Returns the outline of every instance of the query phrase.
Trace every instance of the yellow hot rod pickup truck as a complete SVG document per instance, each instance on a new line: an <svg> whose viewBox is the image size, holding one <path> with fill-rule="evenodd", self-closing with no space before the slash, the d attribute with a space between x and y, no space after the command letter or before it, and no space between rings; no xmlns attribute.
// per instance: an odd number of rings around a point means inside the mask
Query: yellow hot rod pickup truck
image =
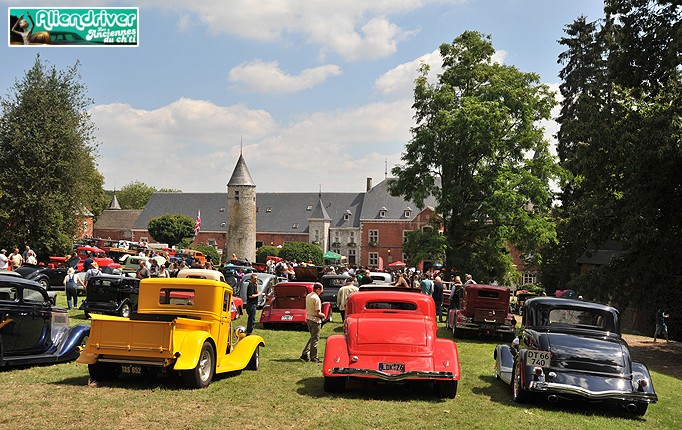
<svg viewBox="0 0 682 430"><path fill-rule="evenodd" d="M178 374L187 386L194 388L204 388L210 384L214 374L244 370L257 370L259 365L259 347L264 345L263 337L255 335L245 336L241 326L233 334L231 325L232 289L227 283L209 279L173 278L150 278L141 280L139 291L138 310L128 318L112 316L92 314L90 336L77 361L88 366L90 377L95 381L112 380L123 374L139 375Z"/></svg>

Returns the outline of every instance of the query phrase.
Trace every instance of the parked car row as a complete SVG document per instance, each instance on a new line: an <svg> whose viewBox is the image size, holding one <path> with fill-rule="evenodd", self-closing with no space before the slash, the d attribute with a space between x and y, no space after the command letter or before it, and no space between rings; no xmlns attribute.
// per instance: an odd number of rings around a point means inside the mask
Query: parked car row
<svg viewBox="0 0 682 430"><path fill-rule="evenodd" d="M263 338L256 335L244 336L243 327L233 332L231 324L244 306L220 272L200 269L181 270L176 278L153 278L141 280L121 276L103 275L90 278L83 308L93 324L69 326L67 311L52 304L44 287L39 283L14 276L0 276L0 366L56 363L75 360L88 365L90 376L96 380L114 379L121 374L177 374L190 388L208 387L216 373L258 369ZM634 415L644 415L649 405L658 401L647 366L632 359L627 343L621 338L619 312L611 306L564 298L534 297L524 301L521 337L515 337L515 319L509 315L509 289L490 285L465 286L459 308L451 309L447 325L457 337L463 332L499 336L510 342L495 346L493 357L496 378L510 385L514 402L543 400L551 403L578 399L616 404ZM452 339L438 338L435 302L428 296L411 289L369 283L348 298L343 333L328 336L322 370L324 391L336 394L345 390L349 379L374 380L386 383L431 382L438 397L454 398L462 376L457 345ZM305 296L312 292L316 274L308 273L313 279L307 280L303 269L296 280L270 286L260 322L266 327L302 327L305 323ZM332 303L323 301L324 322L331 321Z"/></svg>

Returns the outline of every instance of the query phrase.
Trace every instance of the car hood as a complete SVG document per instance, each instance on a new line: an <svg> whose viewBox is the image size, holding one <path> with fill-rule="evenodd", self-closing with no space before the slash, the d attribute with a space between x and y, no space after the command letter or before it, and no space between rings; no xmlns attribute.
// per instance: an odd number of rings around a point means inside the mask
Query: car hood
<svg viewBox="0 0 682 430"><path fill-rule="evenodd" d="M622 345L622 341L616 338L581 336L559 333L546 333L542 349L548 349L552 354L552 364L557 367L572 370L589 371L620 374L627 373L629 358L627 348Z"/></svg>

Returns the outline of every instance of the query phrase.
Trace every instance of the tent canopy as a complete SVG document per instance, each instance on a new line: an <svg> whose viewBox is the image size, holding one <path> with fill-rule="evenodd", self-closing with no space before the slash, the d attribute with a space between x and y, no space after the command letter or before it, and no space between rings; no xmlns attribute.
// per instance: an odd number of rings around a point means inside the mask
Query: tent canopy
<svg viewBox="0 0 682 430"><path fill-rule="evenodd" d="M323 258L326 260L329 260L338 261L342 259L342 255L336 253L332 251L328 251L323 254Z"/></svg>
<svg viewBox="0 0 682 430"><path fill-rule="evenodd" d="M401 268L407 266L405 265L407 264L402 261L395 261L397 262L390 263L388 266L392 268Z"/></svg>

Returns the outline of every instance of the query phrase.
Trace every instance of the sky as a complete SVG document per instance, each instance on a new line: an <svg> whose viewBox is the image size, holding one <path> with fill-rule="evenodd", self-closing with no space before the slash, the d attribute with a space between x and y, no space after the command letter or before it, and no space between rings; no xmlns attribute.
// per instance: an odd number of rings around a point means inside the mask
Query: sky
<svg viewBox="0 0 682 430"><path fill-rule="evenodd" d="M93 102L89 112L97 129L98 167L105 179L105 189L119 189L135 180L159 188L179 189L185 192L223 192L242 150L258 192L362 192L369 177L377 184L398 164L411 135L414 80L421 62L429 64L434 78L441 68L439 45L451 42L464 31L472 30L491 35L497 61L540 75L541 81L558 91L560 65L556 61L563 48L557 41L564 36L564 27L583 15L591 21L603 17L603 1L591 0L213 0L81 1L9 1L0 1L4 14L11 7L139 7L139 47L9 47L6 41L0 45L0 97L7 98L13 85L34 64L37 53L49 64L63 70L80 61L81 80ZM559 127L552 121L541 123L550 142Z"/></svg>

